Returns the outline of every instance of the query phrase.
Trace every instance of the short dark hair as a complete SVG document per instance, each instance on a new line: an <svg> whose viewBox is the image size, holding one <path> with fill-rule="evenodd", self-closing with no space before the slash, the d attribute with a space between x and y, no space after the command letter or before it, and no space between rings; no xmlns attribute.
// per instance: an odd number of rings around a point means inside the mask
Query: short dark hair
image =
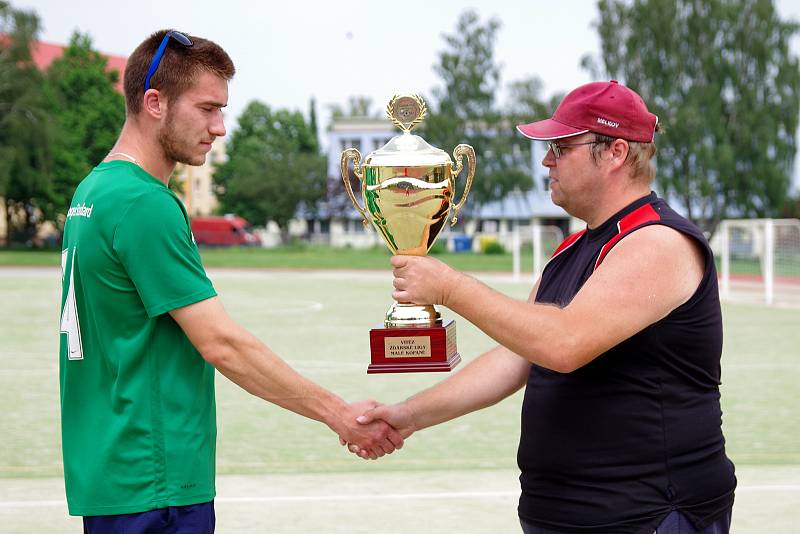
<svg viewBox="0 0 800 534"><path fill-rule="evenodd" d="M150 80L150 86L164 94L169 99L177 98L194 83L198 75L204 70L229 81L235 75L235 67L229 55L218 45L212 41L191 35L192 46L188 47L176 42L170 37L158 68ZM161 42L170 29L155 32L142 42L128 58L124 74L124 90L127 114L136 115L141 111L145 80L150 64Z"/></svg>

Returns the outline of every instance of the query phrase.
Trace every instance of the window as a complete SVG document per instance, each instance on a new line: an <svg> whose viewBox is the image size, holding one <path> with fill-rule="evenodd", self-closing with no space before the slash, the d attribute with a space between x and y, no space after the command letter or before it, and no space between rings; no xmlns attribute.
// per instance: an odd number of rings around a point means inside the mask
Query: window
<svg viewBox="0 0 800 534"><path fill-rule="evenodd" d="M341 152L349 148L354 148L360 151L361 149L361 143L360 139L354 138L343 138L341 141Z"/></svg>
<svg viewBox="0 0 800 534"><path fill-rule="evenodd" d="M499 228L499 220L482 220L481 223L481 232L490 233L497 233Z"/></svg>

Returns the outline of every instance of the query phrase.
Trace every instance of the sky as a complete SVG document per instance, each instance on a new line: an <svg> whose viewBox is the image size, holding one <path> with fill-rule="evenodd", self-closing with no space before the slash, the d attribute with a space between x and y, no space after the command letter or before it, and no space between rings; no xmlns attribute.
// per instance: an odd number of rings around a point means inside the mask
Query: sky
<svg viewBox="0 0 800 534"><path fill-rule="evenodd" d="M346 0L332 2L297 0L287 2L217 1L136 2L123 4L115 1L11 0L16 8L35 9L42 22L41 40L65 44L75 29L91 35L95 48L108 54L127 55L153 30L171 27L216 41L228 51L238 70L230 86L228 118L236 118L250 101L259 99L273 106L300 110L307 114L310 98L316 98L318 116L323 124L327 124L329 104L345 104L350 95L370 96L375 110L381 110L395 93L429 93L439 82L433 68L438 52L444 49L443 33L454 34L458 15L467 8L474 8L483 21L496 16L501 22L495 57L501 63L504 83L536 75L544 80L546 96L591 81L579 65L583 55L598 48L599 41L591 23L597 17L593 1L563 0L558 2L503 0L467 2L450 0L389 2Z"/></svg>
<svg viewBox="0 0 800 534"><path fill-rule="evenodd" d="M398 2L355 0L321 1L299 0L276 2L270 1L218 0L121 2L110 0L12 0L13 7L36 10L42 22L41 40L65 45L74 29L91 35L95 48L105 53L127 56L151 31L171 27L214 40L229 52L238 70L231 84L227 117L234 120L251 100L258 99L274 106L300 110L307 114L310 98L316 98L318 116L326 118L329 104L344 104L350 95L366 95L372 99L375 110L381 110L395 93L428 93L440 83L433 67L445 45L442 34L454 34L458 15L467 8L475 9L483 21L495 16L501 23L494 55L501 65L504 84L536 75L543 80L545 97L591 81L590 74L580 67L581 58L587 54L596 56L600 44L594 25L598 18L595 0L437 0L405 0ZM800 20L800 0L778 0L779 13Z"/></svg>
<svg viewBox="0 0 800 534"><path fill-rule="evenodd" d="M120 2L112 0L11 0L13 7L36 11L42 23L41 40L65 45L75 29L92 36L94 47L104 53L127 56L149 33L162 28L173 28L214 40L229 52L238 71L230 86L226 125L231 132L236 118L250 101L257 99L270 105L308 112L310 98L315 98L321 129L328 125L330 104L345 104L349 96L362 95L371 98L375 112L382 110L394 94L428 93L440 83L433 67L445 45L442 34L454 34L459 13L472 7L484 21L493 16L501 22L494 58L501 64L503 84L537 75L542 80L545 98L593 80L581 66L581 58L588 54L597 57L600 42L595 27L598 16L595 0L405 0L390 2L359 0L309 1L196 0ZM800 20L800 0L776 0L776 6L781 17ZM800 153L794 179L800 184ZM800 54L800 37L795 38L792 48Z"/></svg>

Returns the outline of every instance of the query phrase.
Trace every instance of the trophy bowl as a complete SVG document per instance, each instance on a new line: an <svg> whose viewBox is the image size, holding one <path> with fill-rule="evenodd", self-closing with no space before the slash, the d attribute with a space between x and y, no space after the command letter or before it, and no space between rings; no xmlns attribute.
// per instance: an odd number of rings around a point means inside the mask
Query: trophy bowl
<svg viewBox="0 0 800 534"><path fill-rule="evenodd" d="M430 145L419 136L412 134L411 130L423 120L427 112L425 104L419 96L394 96L387 106L387 116L403 131L382 147L367 155L362 162L360 152L354 148L345 149L341 156L341 175L350 200L362 216L365 224L371 223L393 254L426 255L449 219L455 225L460 210L470 191L476 168L475 152L470 145L458 144L453 153L455 165L447 153ZM389 329L443 326L440 314L436 306L394 302L386 313L384 328ZM467 176L463 194L458 202L454 201L456 178L464 169L466 159ZM353 172L360 181L363 206L358 201L349 181L350 160L353 164ZM452 346L455 351L454 327L453 323Z"/></svg>

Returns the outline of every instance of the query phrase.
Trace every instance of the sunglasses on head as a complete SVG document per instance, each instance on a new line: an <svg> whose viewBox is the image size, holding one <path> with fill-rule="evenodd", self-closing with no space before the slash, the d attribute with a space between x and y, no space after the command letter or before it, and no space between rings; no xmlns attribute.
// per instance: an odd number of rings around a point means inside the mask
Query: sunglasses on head
<svg viewBox="0 0 800 534"><path fill-rule="evenodd" d="M144 92L151 88L150 83L151 78L157 70L166 49L170 37L180 44L186 47L190 47L193 46L193 42L188 36L181 32L173 30L167 33L162 40L150 64L144 84Z"/></svg>

